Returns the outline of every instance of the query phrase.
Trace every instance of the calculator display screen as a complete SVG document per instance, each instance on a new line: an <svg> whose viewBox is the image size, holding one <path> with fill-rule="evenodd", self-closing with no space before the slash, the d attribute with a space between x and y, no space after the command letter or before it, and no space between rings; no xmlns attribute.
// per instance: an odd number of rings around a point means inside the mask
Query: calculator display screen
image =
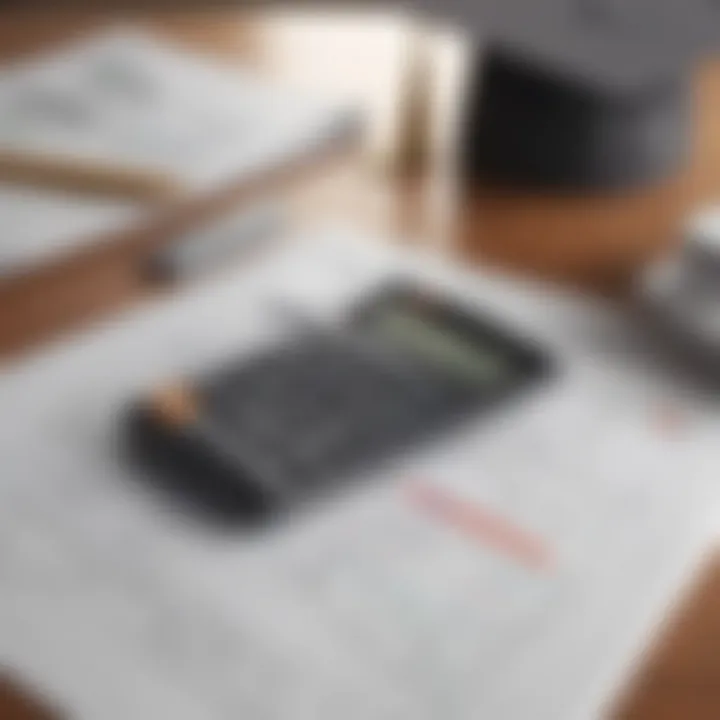
<svg viewBox="0 0 720 720"><path fill-rule="evenodd" d="M463 380L484 386L498 384L513 372L506 359L499 350L488 345L474 342L449 328L438 324L428 319L412 313L398 309L390 309L378 316L376 329L395 344L420 356Z"/></svg>

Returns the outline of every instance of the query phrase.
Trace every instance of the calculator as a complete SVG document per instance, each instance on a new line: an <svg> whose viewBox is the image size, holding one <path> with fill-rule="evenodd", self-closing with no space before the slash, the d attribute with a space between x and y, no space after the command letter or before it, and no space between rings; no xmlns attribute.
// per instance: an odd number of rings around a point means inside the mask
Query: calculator
<svg viewBox="0 0 720 720"><path fill-rule="evenodd" d="M380 289L332 326L311 325L270 349L222 365L197 378L165 386L133 403L127 418L127 436L132 457L150 471L150 475L204 507L231 518L262 519L343 486L362 469L445 431L469 415L487 413L550 376L553 364L548 353L477 312L462 308L437 291L412 285L398 284Z"/></svg>

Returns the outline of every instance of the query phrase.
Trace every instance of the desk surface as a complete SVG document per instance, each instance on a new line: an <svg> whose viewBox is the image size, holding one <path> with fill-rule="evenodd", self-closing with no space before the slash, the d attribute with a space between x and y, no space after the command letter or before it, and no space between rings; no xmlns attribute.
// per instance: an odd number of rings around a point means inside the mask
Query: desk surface
<svg viewBox="0 0 720 720"><path fill-rule="evenodd" d="M634 196L589 199L585 198L492 197L477 191L458 191L431 164L421 176L381 172L398 153L398 113L389 112L395 124L384 118L386 137L370 155L323 164L308 181L288 192L300 218L317 216L328 210L357 219L360 224L417 237L471 261L481 258L592 287L612 287L622 283L644 262L671 246L687 210L715 196L720 185L720 66L708 66L699 73L697 84L698 126L692 160L680 176ZM0 289L0 354L7 356L27 349L52 336L123 307L147 292L136 272L138 260L154 245L206 214L244 199L239 192L230 192L209 206L180 212L172 222L146 231L102 251L96 251ZM720 663L716 649L720 644L720 569L713 569L652 657L618 718L633 720L703 720L720 716ZM297 82L297 71L290 59L292 51L312 45L320 55L330 47L339 50L327 28L308 21L259 23L232 16L209 18L171 18L157 24L164 32L230 60L249 59ZM6 22L0 32L0 47L10 56L85 31L92 23L83 19L61 23L51 18L44 22L28 19ZM332 29L348 33L344 51L349 55L367 45L367 33L379 32L377 23L360 26L352 21L338 22ZM37 709L12 700L13 689L0 685L0 716L31 720L42 717ZM308 59L312 82L323 87L322 62ZM358 88L372 112L385 113L375 104L372 89ZM392 39L384 36L389 51L382 62L398 62Z"/></svg>

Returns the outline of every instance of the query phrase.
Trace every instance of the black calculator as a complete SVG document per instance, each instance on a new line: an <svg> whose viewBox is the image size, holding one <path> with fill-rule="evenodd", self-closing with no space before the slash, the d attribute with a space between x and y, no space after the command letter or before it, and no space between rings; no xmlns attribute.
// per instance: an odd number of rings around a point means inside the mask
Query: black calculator
<svg viewBox="0 0 720 720"><path fill-rule="evenodd" d="M216 368L201 377L169 385L133 405L126 421L131 452L156 478L206 507L229 517L260 519L346 484L359 470L446 430L470 414L486 413L549 376L552 364L546 352L477 313L462 309L436 292L407 285L386 288L348 314L342 324L329 328L309 327L290 340L261 353Z"/></svg>

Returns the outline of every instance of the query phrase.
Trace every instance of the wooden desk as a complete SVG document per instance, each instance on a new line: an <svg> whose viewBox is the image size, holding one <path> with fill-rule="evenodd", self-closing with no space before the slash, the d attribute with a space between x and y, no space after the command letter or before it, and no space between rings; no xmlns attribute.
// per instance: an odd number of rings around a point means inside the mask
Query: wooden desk
<svg viewBox="0 0 720 720"><path fill-rule="evenodd" d="M293 190L290 197L301 219L321 216L328 210L355 218L360 224L391 233L400 232L434 244L470 262L496 262L589 287L611 288L623 284L640 266L672 245L685 214L695 205L720 194L720 64L710 64L698 74L697 111L698 124L692 160L680 176L634 196L589 199L583 198L494 197L479 191L458 191L442 174L431 167L421 176L402 178L378 171L378 157L326 164L314 179ZM50 337L116 311L147 293L137 274L137 260L152 246L169 238L176 228L189 226L200 217L241 200L240 194L232 189L208 206L183 208L165 222L131 238L0 289L0 354L7 355L25 351ZM616 715L619 720L716 720L720 715L720 563L709 569L698 590L674 620ZM260 26L231 14L218 18L178 16L156 24L166 32L232 60L243 57L260 58L282 76L282 52L287 26ZM85 29L90 21L78 19L60 24L52 19L38 25L24 20L5 22L0 30L0 46L12 54L23 52L34 43L46 44ZM0 717L40 720L41 712L12 700L9 686L0 686Z"/></svg>

